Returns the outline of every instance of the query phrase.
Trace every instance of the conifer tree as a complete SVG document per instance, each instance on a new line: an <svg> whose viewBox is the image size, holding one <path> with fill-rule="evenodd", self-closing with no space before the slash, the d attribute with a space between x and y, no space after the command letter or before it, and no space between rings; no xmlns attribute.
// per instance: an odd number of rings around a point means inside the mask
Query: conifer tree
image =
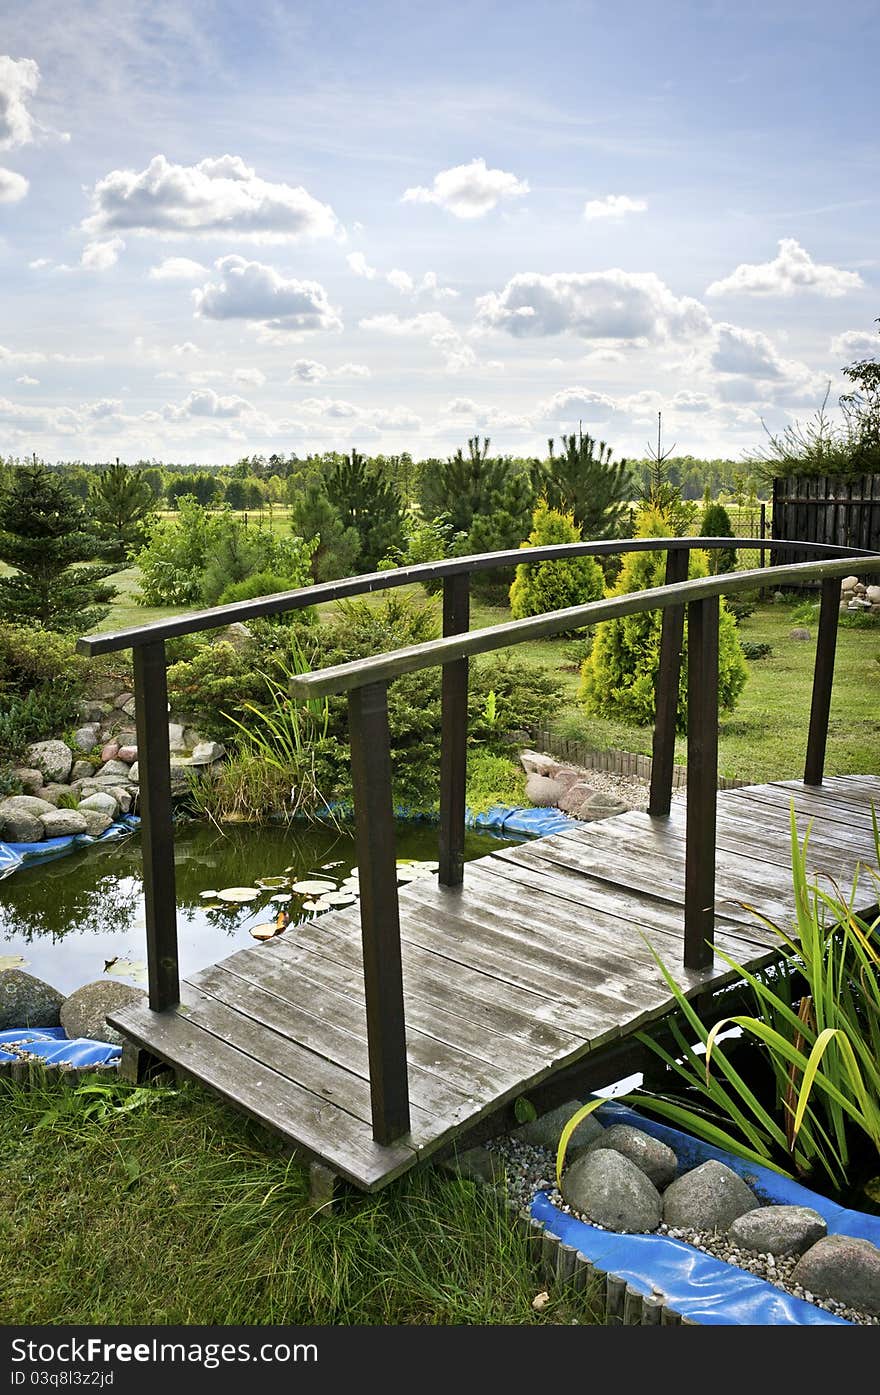
<svg viewBox="0 0 880 1395"><path fill-rule="evenodd" d="M359 564L364 571L373 571L393 547L400 545L403 535L403 516L400 495L392 483L382 478L378 471L367 464L363 456L353 448L350 455L336 460L326 475L325 486L328 499L339 515L344 529L354 528L360 543Z"/></svg>
<svg viewBox="0 0 880 1395"><path fill-rule="evenodd" d="M621 536L632 487L631 471L627 460L612 461L612 449L603 442L598 442L579 428L577 434L562 435L562 455L555 454L553 439L548 441L549 459L536 465L535 483L552 509L571 513L581 536L589 540L599 540Z"/></svg>
<svg viewBox="0 0 880 1395"><path fill-rule="evenodd" d="M12 575L0 578L0 618L62 631L72 630L84 633L94 628L107 613L117 590L105 581L116 569L115 564L94 564L94 559L103 555L104 543L91 529L82 504L44 466L37 464L16 469L11 485L0 495L0 559L15 569Z"/></svg>
<svg viewBox="0 0 880 1395"><path fill-rule="evenodd" d="M117 462L103 470L89 492L88 509L96 525L95 532L108 543L106 556L122 563L145 543L156 506L154 491L142 472L130 468Z"/></svg>
<svg viewBox="0 0 880 1395"><path fill-rule="evenodd" d="M569 559L538 562L525 561L517 567L515 579L510 589L510 604L513 617L517 619L600 599L604 592L604 580L601 568L592 556L583 556ZM541 499L533 512L533 527L527 543L522 544L523 548L581 542L581 534L571 514L549 508L546 499Z"/></svg>

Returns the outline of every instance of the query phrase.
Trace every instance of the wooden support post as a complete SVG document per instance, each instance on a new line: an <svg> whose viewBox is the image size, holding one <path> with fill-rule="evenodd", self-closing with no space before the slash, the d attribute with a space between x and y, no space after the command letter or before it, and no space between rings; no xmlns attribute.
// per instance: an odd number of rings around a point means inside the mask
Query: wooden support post
<svg viewBox="0 0 880 1395"><path fill-rule="evenodd" d="M653 816L668 816L671 804L679 684L684 626L684 605L666 607L663 611L659 662L655 693L655 721L652 750L652 765L648 813ZM686 580L688 575L689 548L669 549L667 555L665 584L670 585Z"/></svg>
<svg viewBox="0 0 880 1395"><path fill-rule="evenodd" d="M459 887L463 880L465 819L468 708L468 661L465 657L442 666L442 705L439 850L439 883L448 887ZM467 573L448 577L444 580L443 601L443 636L467 632L469 628L469 577Z"/></svg>
<svg viewBox="0 0 880 1395"><path fill-rule="evenodd" d="M408 1080L391 773L386 683L377 682L349 691L349 725L355 811L373 1135L378 1143L386 1145L410 1130Z"/></svg>
<svg viewBox="0 0 880 1395"><path fill-rule="evenodd" d="M334 1208L334 1196L337 1177L333 1171L322 1164L314 1161L309 1164L309 1201L316 1211L320 1210L325 1214L331 1213Z"/></svg>
<svg viewBox="0 0 880 1395"><path fill-rule="evenodd" d="M165 644L162 640L133 647L133 660L139 779L139 791L150 1007L157 1012L176 1007L180 1000L179 985L173 827L171 791Z"/></svg>
<svg viewBox="0 0 880 1395"><path fill-rule="evenodd" d="M716 596L690 603L688 607L688 750L686 840L684 961L685 968L698 970L711 967L713 962L717 780L718 724L718 648L719 600Z"/></svg>
<svg viewBox="0 0 880 1395"><path fill-rule="evenodd" d="M809 728L804 776L804 784L818 786L822 784L828 730L837 638L841 589L841 578L825 578L821 585L821 599Z"/></svg>

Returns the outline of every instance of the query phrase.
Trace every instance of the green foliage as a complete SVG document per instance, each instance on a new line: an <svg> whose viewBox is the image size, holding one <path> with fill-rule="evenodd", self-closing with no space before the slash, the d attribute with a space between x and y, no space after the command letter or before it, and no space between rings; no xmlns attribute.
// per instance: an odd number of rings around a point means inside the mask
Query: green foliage
<svg viewBox="0 0 880 1395"><path fill-rule="evenodd" d="M208 508L218 505L223 500L224 486L215 472L198 471L174 474L168 481L166 488L166 497L170 508L179 507L182 499L192 497L200 506Z"/></svg>
<svg viewBox="0 0 880 1395"><path fill-rule="evenodd" d="M151 529L149 542L137 557L141 590L137 597L138 603L150 606L185 605L199 600L210 535L210 519L208 514L192 495L183 495L178 500L179 514L176 520L156 520Z"/></svg>
<svg viewBox="0 0 880 1395"><path fill-rule="evenodd" d="M217 603L223 605L257 598L295 589L311 583L311 577L306 581L292 579L270 571L259 571L227 586L218 597ZM290 622L295 612L288 612L275 617L265 617L279 623Z"/></svg>
<svg viewBox="0 0 880 1395"><path fill-rule="evenodd" d="M512 615L516 619L590 602L601 598L605 589L602 569L593 557L585 556L563 560L550 560L537 563L522 562L518 567L509 594ZM534 510L532 530L524 547L541 547L581 541L581 533L571 514L552 509L543 498Z"/></svg>
<svg viewBox="0 0 880 1395"><path fill-rule="evenodd" d="M21 757L29 744L66 729L75 721L78 697L74 687L61 682L56 685L29 692L23 696L16 693L4 694L0 706L0 757L12 759Z"/></svg>
<svg viewBox="0 0 880 1395"><path fill-rule="evenodd" d="M223 600L247 599L274 591L294 589L311 584L310 558L315 543L307 543L295 536L280 538L271 532L258 527L249 527L226 511L208 520L207 551L201 585L201 599L205 605L212 606ZM248 580L253 583L238 594L227 594ZM267 584L253 580L258 577L265 579ZM280 585L269 585L268 581L279 581Z"/></svg>
<svg viewBox="0 0 880 1395"><path fill-rule="evenodd" d="M740 645L743 656L747 661L755 661L770 657L774 651L769 643L741 640Z"/></svg>
<svg viewBox="0 0 880 1395"><path fill-rule="evenodd" d="M468 753L466 803L474 814L484 812L497 805L523 806L528 803L525 793L525 773L520 764L507 756L483 750L473 750Z"/></svg>
<svg viewBox="0 0 880 1395"><path fill-rule="evenodd" d="M586 712L613 715L642 726L653 722L655 711L655 684L659 661L662 612L653 610L602 622L597 626L592 651L583 664L579 698ZM748 673L737 638L735 624L722 599L720 603L719 640L719 709L733 710ZM623 595L663 585L665 578L665 552L657 551L629 553L611 595ZM656 509L645 509L641 514L636 536L669 536L668 518ZM687 729L687 628L685 624L676 726L680 732ZM689 578L707 574L706 555L695 549L690 552Z"/></svg>
<svg viewBox="0 0 880 1395"><path fill-rule="evenodd" d="M0 578L0 618L14 622L82 633L94 628L109 611L109 602L117 593L105 580L115 569L113 565L82 565L102 554L103 543L91 530L82 505L43 465L16 468L10 485L0 495L0 559L15 568L13 575Z"/></svg>
<svg viewBox="0 0 880 1395"><path fill-rule="evenodd" d="M626 459L612 463L612 449L603 442L598 443L579 429L577 433L562 437L563 455L555 455L553 439L548 442L549 458L541 463L535 462L533 483L537 492L546 499L551 508L571 514L582 538L594 540L623 536L622 528L632 490L631 469Z"/></svg>
<svg viewBox="0 0 880 1395"><path fill-rule="evenodd" d="M291 518L292 525L301 537L315 544L311 559L311 575L314 583L327 581L354 574L361 547L361 541L357 528L344 525L339 511L330 501L321 480L313 479L306 483L305 488L294 497Z"/></svg>
<svg viewBox="0 0 880 1395"><path fill-rule="evenodd" d="M711 503L704 509L700 525L700 536L706 538L735 536L727 510L720 503ZM722 548L715 550L707 550L709 575L713 575L732 572L736 569L737 554L735 548Z"/></svg>
<svg viewBox="0 0 880 1395"><path fill-rule="evenodd" d="M381 568L408 567L438 561L452 556L456 545L463 541L463 536L455 534L450 521L442 515L432 519L425 519L412 509L403 518L403 544L395 548L380 563ZM441 591L443 583L441 579L422 583L428 595Z"/></svg>
<svg viewBox="0 0 880 1395"><path fill-rule="evenodd" d="M485 656L472 664L469 688L469 736L472 741L491 745L500 741L510 731L548 726L559 715L563 700L563 685L560 679L547 668L537 667L517 657L515 651L507 651L495 656ZM489 715L490 693L492 712L491 721Z"/></svg>
<svg viewBox="0 0 880 1395"><path fill-rule="evenodd" d="M118 562L124 562L145 543L156 507L156 496L150 482L144 478L144 472L130 469L117 461L102 471L91 488L88 500L89 511L96 525L95 531L107 544L107 556Z"/></svg>
<svg viewBox="0 0 880 1395"><path fill-rule="evenodd" d="M225 742L232 741L234 729L225 713L230 712L240 717L243 711L241 704L259 699L265 692L265 684L256 666L266 667L266 652L257 655L256 646L248 645L239 650L226 640L198 644L190 657L171 664L167 672L169 700L173 709L186 714L206 737Z"/></svg>
<svg viewBox="0 0 880 1395"><path fill-rule="evenodd" d="M31 689L45 685L70 684L81 694L90 666L89 661L75 652L75 640L72 635L37 629L22 625L0 623L0 697L10 692L24 697Z"/></svg>
<svg viewBox="0 0 880 1395"><path fill-rule="evenodd" d="M395 486L353 449L349 456L338 459L326 475L325 484L327 497L339 516L344 530L354 529L359 541L359 564L364 571L373 571L392 548L399 545L402 537L402 508L400 496Z"/></svg>

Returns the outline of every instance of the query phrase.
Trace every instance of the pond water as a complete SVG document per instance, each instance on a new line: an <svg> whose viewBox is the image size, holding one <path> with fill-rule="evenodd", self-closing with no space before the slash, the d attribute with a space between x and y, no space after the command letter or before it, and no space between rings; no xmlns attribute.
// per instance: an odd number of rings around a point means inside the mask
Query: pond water
<svg viewBox="0 0 880 1395"><path fill-rule="evenodd" d="M290 912L289 933L300 919L315 919L314 896L293 891L293 882L316 879L339 886L356 866L353 829L345 827L228 825L222 828L195 822L180 825L174 834L180 971L182 977L256 943L250 928L273 920L280 909ZM16 872L0 881L0 967L20 967L68 994L83 984L106 976L146 986L146 942L140 835L136 832L121 841L95 845L62 858ZM437 858L438 828L428 823L398 823L397 858L426 862ZM485 832L467 832L464 857L470 860L518 839L500 839ZM256 898L239 904L202 893L253 887Z"/></svg>

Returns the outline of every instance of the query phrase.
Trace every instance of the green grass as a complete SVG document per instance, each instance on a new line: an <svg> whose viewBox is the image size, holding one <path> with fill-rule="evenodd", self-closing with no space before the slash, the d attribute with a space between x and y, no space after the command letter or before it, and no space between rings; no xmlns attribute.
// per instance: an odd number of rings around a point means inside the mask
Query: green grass
<svg viewBox="0 0 880 1395"><path fill-rule="evenodd" d="M101 1120L83 1118L81 1100L59 1087L30 1092L0 1081L0 1157L4 1202L0 1217L0 1322L5 1324L148 1325L545 1325L594 1322L589 1294L556 1296L538 1313L531 1302L544 1285L510 1216L491 1192L431 1168L420 1169L371 1197L343 1187L333 1214L317 1212L308 1199L305 1170L282 1156L275 1139L195 1086L150 1090L142 1107ZM118 1099L132 1099L130 1088L118 1086Z"/></svg>

